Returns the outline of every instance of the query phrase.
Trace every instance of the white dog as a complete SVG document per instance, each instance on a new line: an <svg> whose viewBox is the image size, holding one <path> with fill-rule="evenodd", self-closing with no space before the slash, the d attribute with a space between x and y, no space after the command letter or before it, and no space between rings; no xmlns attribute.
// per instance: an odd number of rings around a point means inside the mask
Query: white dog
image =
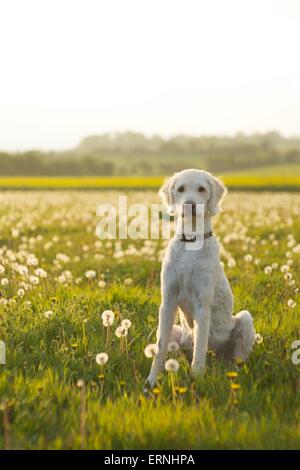
<svg viewBox="0 0 300 470"><path fill-rule="evenodd" d="M158 374L162 371L169 342L174 341L178 342L182 348L193 349L192 371L194 375L202 374L205 369L207 347L213 349L217 355L230 360L238 356L245 361L251 351L255 338L255 331L251 314L245 310L232 317L233 299L231 289L220 262L218 243L212 233L211 218L219 212L220 204L226 193L226 189L220 181L207 172L193 169L178 172L162 186L159 193L165 203L170 214L177 214L180 225L192 225L188 222L197 220L201 212L203 216L204 234L184 231L180 236L178 232L170 242L162 264L161 280L162 300L159 312L159 324L157 334L158 351L154 358L150 373L147 380L149 385L153 388ZM181 325L174 325L177 310L179 312ZM192 243L198 243L199 249L191 249Z"/></svg>

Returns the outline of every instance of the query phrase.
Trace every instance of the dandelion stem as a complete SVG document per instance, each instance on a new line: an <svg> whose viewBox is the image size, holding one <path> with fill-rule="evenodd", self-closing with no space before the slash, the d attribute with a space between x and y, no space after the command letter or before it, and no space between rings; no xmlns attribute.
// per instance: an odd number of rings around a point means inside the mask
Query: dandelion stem
<svg viewBox="0 0 300 470"><path fill-rule="evenodd" d="M4 440L4 448L5 450L9 450L10 448L10 431L9 412L7 402L4 403L3 414L3 420Z"/></svg>
<svg viewBox="0 0 300 470"><path fill-rule="evenodd" d="M108 324L106 334L106 349L108 352L109 348L109 340L110 328Z"/></svg>
<svg viewBox="0 0 300 470"><path fill-rule="evenodd" d="M86 402L85 389L85 385L83 384L81 388L81 397L80 416L80 430L81 446L82 451L85 447L85 434L86 414Z"/></svg>
<svg viewBox="0 0 300 470"><path fill-rule="evenodd" d="M171 383L172 397L174 401L175 399L175 391L174 380L174 376L173 372L170 372L170 379Z"/></svg>

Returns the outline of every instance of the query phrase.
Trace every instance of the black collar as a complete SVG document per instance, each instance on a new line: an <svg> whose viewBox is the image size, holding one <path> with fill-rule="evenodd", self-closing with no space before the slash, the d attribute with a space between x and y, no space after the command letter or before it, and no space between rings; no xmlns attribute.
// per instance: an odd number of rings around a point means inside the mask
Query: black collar
<svg viewBox="0 0 300 470"><path fill-rule="evenodd" d="M179 239L183 242L195 242L197 237L196 238L196 234L193 238L187 239L185 236L185 234L182 234L182 237ZM204 239L207 239L213 236L213 232L211 230L210 232L204 233Z"/></svg>

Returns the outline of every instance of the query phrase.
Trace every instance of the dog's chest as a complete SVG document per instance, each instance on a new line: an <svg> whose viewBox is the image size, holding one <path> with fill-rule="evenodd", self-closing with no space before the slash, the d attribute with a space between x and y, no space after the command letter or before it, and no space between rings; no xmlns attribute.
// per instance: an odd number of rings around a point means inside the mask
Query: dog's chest
<svg viewBox="0 0 300 470"><path fill-rule="evenodd" d="M176 277L176 281L178 290L179 302L186 305L193 304L204 293L213 287L210 284L213 277L213 272L215 268L217 260L217 254L215 244L207 243L200 249L196 250L188 249L183 242L178 242L172 246L166 260L166 265L173 270Z"/></svg>

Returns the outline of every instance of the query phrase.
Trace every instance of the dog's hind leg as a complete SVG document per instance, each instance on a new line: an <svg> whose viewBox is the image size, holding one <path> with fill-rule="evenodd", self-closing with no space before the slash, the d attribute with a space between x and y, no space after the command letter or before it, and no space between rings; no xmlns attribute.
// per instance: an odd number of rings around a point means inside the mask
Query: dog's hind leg
<svg viewBox="0 0 300 470"><path fill-rule="evenodd" d="M244 361L246 361L252 349L255 339L256 332L253 323L253 319L251 315L248 311L244 310L234 316L235 322L235 326L231 333L229 341L231 345L232 359L236 358L240 358Z"/></svg>
<svg viewBox="0 0 300 470"><path fill-rule="evenodd" d="M182 312L180 308L179 311L180 325L177 324L173 326L173 328L171 334L170 341L173 341L179 344L180 347L184 350L192 350L193 348L193 332L191 328L189 326L186 320L183 312Z"/></svg>
<svg viewBox="0 0 300 470"><path fill-rule="evenodd" d="M172 331L170 337L170 342L175 342L179 344L177 345L180 345L182 340L183 331L181 326L176 324L176 325L173 326Z"/></svg>

